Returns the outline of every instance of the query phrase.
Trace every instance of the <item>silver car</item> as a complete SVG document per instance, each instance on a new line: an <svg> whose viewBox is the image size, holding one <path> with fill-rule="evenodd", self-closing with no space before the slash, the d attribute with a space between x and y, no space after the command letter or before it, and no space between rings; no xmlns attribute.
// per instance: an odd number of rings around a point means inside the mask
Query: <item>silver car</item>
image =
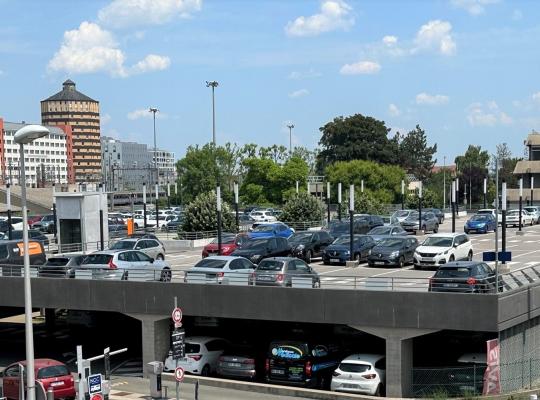
<svg viewBox="0 0 540 400"><path fill-rule="evenodd" d="M190 283L216 283L220 284L239 283L248 283L250 278L256 267L251 261L243 257L225 256L210 256L199 261L196 265L186 272L185 278L185 282Z"/></svg>
<svg viewBox="0 0 540 400"><path fill-rule="evenodd" d="M164 260L165 256L165 249L162 243L157 240L148 238L127 238L119 241L113 244L110 248L110 250L138 250L146 254L155 260Z"/></svg>
<svg viewBox="0 0 540 400"><path fill-rule="evenodd" d="M275 286L288 287L292 286L293 278L311 278L311 284L314 289L320 287L320 278L317 272L314 270L301 259L289 257L274 257L262 260L258 265L252 279L252 283L256 285L267 286Z"/></svg>
<svg viewBox="0 0 540 400"><path fill-rule="evenodd" d="M90 270L92 275L92 279L97 279L126 280L130 279L149 280L157 280L167 282L171 281L172 274L170 265L164 261L160 260L155 261L150 257L140 251L134 250L110 250L95 252L86 256L80 267L83 270Z"/></svg>
<svg viewBox="0 0 540 400"><path fill-rule="evenodd" d="M533 216L533 220L535 224L536 224L540 223L540 207L538 206L526 206L522 208L527 211Z"/></svg>

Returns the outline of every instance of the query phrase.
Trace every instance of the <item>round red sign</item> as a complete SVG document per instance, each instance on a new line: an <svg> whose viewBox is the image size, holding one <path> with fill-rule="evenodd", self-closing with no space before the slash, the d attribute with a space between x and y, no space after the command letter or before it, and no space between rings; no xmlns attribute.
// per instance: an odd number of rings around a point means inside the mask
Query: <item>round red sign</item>
<svg viewBox="0 0 540 400"><path fill-rule="evenodd" d="M103 398L102 394L98 393L96 393L91 396L90 400L103 400Z"/></svg>
<svg viewBox="0 0 540 400"><path fill-rule="evenodd" d="M184 374L184 369L180 367L177 367L175 370L175 377L176 381L181 382L183 381L185 373ZM92 400L94 400L93 398Z"/></svg>
<svg viewBox="0 0 540 400"><path fill-rule="evenodd" d="M178 307L174 309L173 308L172 316L172 320L176 323L180 323L182 320L182 315L183 317L182 310Z"/></svg>

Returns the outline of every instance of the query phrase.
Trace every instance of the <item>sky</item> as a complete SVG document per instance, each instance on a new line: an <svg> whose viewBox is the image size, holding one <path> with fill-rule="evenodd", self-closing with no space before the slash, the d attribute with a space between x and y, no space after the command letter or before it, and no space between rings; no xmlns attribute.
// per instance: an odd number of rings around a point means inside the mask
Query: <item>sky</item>
<svg viewBox="0 0 540 400"><path fill-rule="evenodd" d="M359 113L383 120L392 131L407 132L419 124L427 133L429 144L438 143L437 164L450 163L472 143L493 153L497 144L507 142L514 156L523 156L523 141L533 129L540 130L540 8L535 0L228 0L20 0L0 0L3 22L0 28L0 116L9 121L40 122L40 101L59 91L65 78L73 79L81 92L101 102L102 135L149 144L153 143L150 107L157 107L157 144L182 156L189 145L204 144L212 140L212 114L211 91L204 82L216 80L220 84L215 90L217 143L255 143L262 146L289 144L288 124L294 124L293 144L315 149L320 139L319 128L336 117Z"/></svg>

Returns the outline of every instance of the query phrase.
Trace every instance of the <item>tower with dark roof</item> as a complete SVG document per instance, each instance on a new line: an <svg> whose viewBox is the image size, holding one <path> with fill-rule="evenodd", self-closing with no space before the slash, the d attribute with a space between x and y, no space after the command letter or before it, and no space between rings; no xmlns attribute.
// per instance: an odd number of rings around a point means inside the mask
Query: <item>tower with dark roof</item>
<svg viewBox="0 0 540 400"><path fill-rule="evenodd" d="M71 127L73 151L73 168L76 182L101 182L101 158L99 102L76 90L76 83L69 79L62 84L62 90L41 102L41 115L43 124L62 126L66 125Z"/></svg>

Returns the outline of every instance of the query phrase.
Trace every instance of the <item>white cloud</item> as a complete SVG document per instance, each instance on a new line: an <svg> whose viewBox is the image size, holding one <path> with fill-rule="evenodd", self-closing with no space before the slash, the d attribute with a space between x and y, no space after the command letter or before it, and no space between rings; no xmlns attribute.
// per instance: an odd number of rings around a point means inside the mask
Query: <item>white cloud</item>
<svg viewBox="0 0 540 400"><path fill-rule="evenodd" d="M111 121L112 117L107 113L104 114L100 116L100 121L101 125L105 125L109 123Z"/></svg>
<svg viewBox="0 0 540 400"><path fill-rule="evenodd" d="M305 96L309 94L309 91L306 89L299 89L288 94L290 95L287 95L291 98L297 98Z"/></svg>
<svg viewBox="0 0 540 400"><path fill-rule="evenodd" d="M513 12L512 16L512 20L517 21L521 20L523 18L523 14L521 10L517 9L516 8Z"/></svg>
<svg viewBox="0 0 540 400"><path fill-rule="evenodd" d="M395 104L391 103L388 108L388 113L389 111L390 116L395 117L400 116L402 112L401 111Z"/></svg>
<svg viewBox="0 0 540 400"><path fill-rule="evenodd" d="M451 4L455 7L465 9L470 15L479 15L484 13L487 6L501 2L498 0L451 0Z"/></svg>
<svg viewBox="0 0 540 400"><path fill-rule="evenodd" d="M349 5L342 0L326 0L321 3L320 13L307 17L303 16L298 17L294 21L290 21L285 28L286 34L290 36L315 36L325 32L341 29L345 30L354 25L354 18L350 16L352 9Z"/></svg>
<svg viewBox="0 0 540 400"><path fill-rule="evenodd" d="M376 62L370 61L361 61L351 64L344 64L340 70L340 73L344 75L370 74L374 74L379 72L381 68L380 64Z"/></svg>
<svg viewBox="0 0 540 400"><path fill-rule="evenodd" d="M144 108L146 109L137 109L128 113L127 118L131 120L136 120L142 118L153 118L153 113L149 112L149 108ZM167 117L167 114L166 114L159 112L157 113L156 114L156 119L162 119Z"/></svg>
<svg viewBox="0 0 540 400"><path fill-rule="evenodd" d="M537 92L532 95L532 99L535 101L536 101L540 102L540 91L538 92Z"/></svg>
<svg viewBox="0 0 540 400"><path fill-rule="evenodd" d="M202 6L202 0L113 0L110 4L101 9L98 13L98 18L99 22L106 26L113 28L124 28L134 26L158 25L163 24L177 18L185 18L189 17L195 12L199 11Z"/></svg>
<svg viewBox="0 0 540 400"><path fill-rule="evenodd" d="M297 80L314 78L322 76L322 73L318 72L311 68L312 69L310 69L306 71L294 71L289 74L288 78L290 79Z"/></svg>
<svg viewBox="0 0 540 400"><path fill-rule="evenodd" d="M467 120L471 126L485 126L492 127L499 124L509 125L513 123L513 119L509 115L502 111L500 109L495 101L490 101L485 105L479 102L470 105L467 110Z"/></svg>
<svg viewBox="0 0 540 400"><path fill-rule="evenodd" d="M125 56L115 39L112 33L91 22L84 21L80 24L79 28L65 32L62 44L48 64L48 70L53 71L64 71L70 73L89 73L106 72L115 77L127 77L133 74L165 69L170 65L170 61L167 57L152 55L147 56L132 67L125 67Z"/></svg>
<svg viewBox="0 0 540 400"><path fill-rule="evenodd" d="M398 41L398 39L396 36L388 35L386 36L384 36L382 40L385 45L389 47L396 45Z"/></svg>
<svg viewBox="0 0 540 400"><path fill-rule="evenodd" d="M433 20L421 26L421 27L417 33L415 40L415 48L412 49L412 53L420 51L436 51L443 55L453 55L456 51L456 44L452 37L452 26L448 21Z"/></svg>
<svg viewBox="0 0 540 400"><path fill-rule="evenodd" d="M445 95L437 94L433 95L423 92L416 95L416 103L418 104L429 105L440 105L447 104L449 101L449 97Z"/></svg>

